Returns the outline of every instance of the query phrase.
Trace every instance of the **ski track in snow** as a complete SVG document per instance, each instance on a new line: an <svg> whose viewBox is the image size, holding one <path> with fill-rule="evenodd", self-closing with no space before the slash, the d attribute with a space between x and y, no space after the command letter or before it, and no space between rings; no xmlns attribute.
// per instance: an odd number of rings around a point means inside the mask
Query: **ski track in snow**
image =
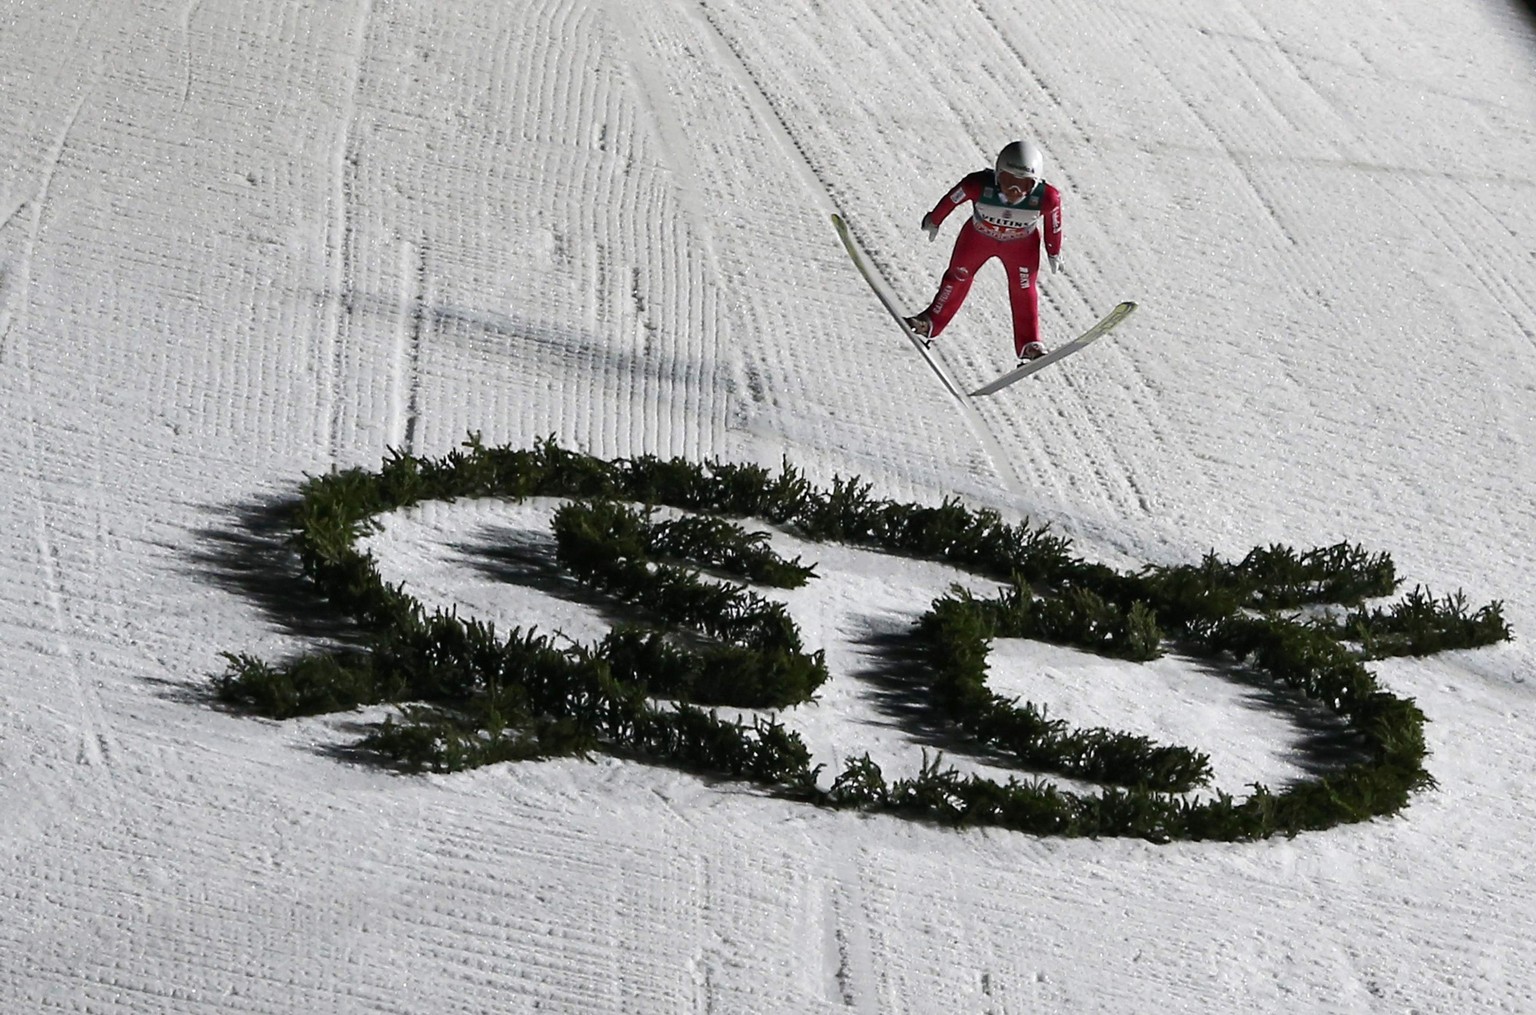
<svg viewBox="0 0 1536 1015"><path fill-rule="evenodd" d="M182 94L180 108L184 111L191 99L193 84L193 23L202 0L190 0L182 10L180 27L182 36L181 47L184 70Z"/></svg>
<svg viewBox="0 0 1536 1015"><path fill-rule="evenodd" d="M0 554L0 1010L123 1013L433 1012L704 1013L1452 1012L1536 1010L1536 880L1528 872L1536 520L1533 106L1529 26L1477 4L1264 5L900 0L674 0L642 7L615 0L277 2L15 3L1 19L0 342ZM274 724L211 708L204 689L228 650L275 660L312 646L312 629L265 574L292 561L261 522L306 474L378 463L390 447L438 457L470 433L521 446L545 436L607 458L646 453L798 466L815 482L859 475L882 497L935 503L949 496L1057 527L1086 555L1126 567L1346 539L1392 553L1405 580L1504 604L1518 640L1492 649L1380 664L1379 678L1426 711L1436 787L1395 819L1247 846L1060 841L821 812L672 770L597 757L407 779L357 763L346 749L382 710ZM938 282L956 223L930 246L916 224L936 198L1015 135L1038 137L1067 196L1067 273L1042 278L1042 325L1063 342L1127 297L1142 307L1114 336L1002 396L958 406L910 351L846 258L825 212L840 210L892 289L916 308ZM819 562L820 579L781 597L834 672L818 703L785 713L830 773L867 751L892 775L912 773L936 749L960 767L992 770L939 731L917 728L880 694L881 646L956 581L991 588L953 569L775 536L781 549ZM995 684L1079 723L1115 726L1209 750L1223 790L1297 777L1303 731L1244 687L1172 656L1141 668L1025 642L994 647ZM394 515L370 542L390 576L432 604L590 642L613 612L568 593L553 569L547 503L464 502ZM1010 364L1006 300L996 267L985 270L938 352L967 391Z"/></svg>
<svg viewBox="0 0 1536 1015"><path fill-rule="evenodd" d="M355 316L358 246L356 216L360 214L358 184L364 138L358 119L358 97L368 84L366 69L370 56L370 35L372 27L372 0L360 0L355 5L355 20L348 30L349 45L342 73L344 84L338 99L337 130L329 156L331 177L330 216L326 233L326 251L330 266L327 289L328 319L324 326L320 357L332 379L323 389L327 402L321 410L330 419L331 435L328 442L336 459L342 456L337 442L346 422L340 415L353 402L340 387L350 378L343 355L354 343L349 330Z"/></svg>
<svg viewBox="0 0 1536 1015"><path fill-rule="evenodd" d="M6 225L24 208L31 208L25 245L18 258L19 266L7 272L19 276L15 282L6 279L4 306L0 306L0 367L5 364L10 353L11 337L16 315L14 304L25 308L29 300L33 276L33 264L39 245L46 217L50 209L50 191L81 111L90 96L89 86L81 88L81 93L67 113L44 163L35 195L17 206L6 218ZM20 356L24 371L26 356L24 351Z"/></svg>

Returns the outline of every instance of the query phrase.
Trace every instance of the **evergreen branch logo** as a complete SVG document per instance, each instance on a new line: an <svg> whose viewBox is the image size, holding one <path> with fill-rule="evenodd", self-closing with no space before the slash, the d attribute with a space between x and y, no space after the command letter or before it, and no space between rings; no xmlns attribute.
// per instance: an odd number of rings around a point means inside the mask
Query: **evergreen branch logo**
<svg viewBox="0 0 1536 1015"><path fill-rule="evenodd" d="M1209 555L1198 564L1122 572L1075 557L1067 540L950 499L935 507L875 499L868 484L844 478L818 489L786 462L776 474L760 467L648 457L606 462L542 440L530 448L487 447L474 435L442 460L392 453L377 472L348 470L306 480L292 520L292 541L304 579L358 632L357 644L276 663L233 652L212 684L223 702L276 720L392 703L396 711L358 745L381 761L411 771L451 772L500 762L609 752L756 784L787 799L830 808L886 813L950 825L989 825L1042 835L1137 836L1151 841L1260 839L1395 814L1433 780L1425 768L1424 716L1414 702L1383 689L1365 664L1375 658L1487 645L1511 637L1498 602L1472 610L1461 593L1438 599L1421 587L1390 607L1361 605L1391 595L1399 584L1391 558L1346 543L1298 553L1284 546L1259 547L1235 564ZM782 558L748 519L807 539L944 562L998 583L991 598L956 587L937 598L908 634L930 706L994 757L1008 757L1029 778L968 776L926 755L917 776L890 781L867 754L827 781L802 740L777 715L812 700L829 678L824 649L809 648L785 606L741 584L794 589L818 578L815 565ZM988 658L998 638L1038 639L1132 662L1152 661L1171 647L1225 670L1263 678L1333 713L1356 744L1350 761L1278 791L1257 785L1243 800L1210 789L1211 759L1197 748L1101 728L1075 729L1037 704L1006 699L988 688ZM535 496L561 498L552 526L558 565L572 580L634 613L592 645L560 644L532 629L500 634L490 624L424 605L383 579L373 558L357 546L387 512L426 502L478 497L520 500ZM1098 792L1069 791L1045 779L1050 774L1101 786ZM721 717L721 709L759 711L751 721Z"/></svg>

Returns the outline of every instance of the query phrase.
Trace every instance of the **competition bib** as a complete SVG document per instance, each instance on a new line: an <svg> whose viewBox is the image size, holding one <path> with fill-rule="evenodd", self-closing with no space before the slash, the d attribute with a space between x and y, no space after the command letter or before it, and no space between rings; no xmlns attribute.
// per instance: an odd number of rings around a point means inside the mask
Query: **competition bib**
<svg viewBox="0 0 1536 1015"><path fill-rule="evenodd" d="M973 205L973 219L978 229L985 234L998 239L1017 239L1027 235L1038 227L1041 216L1040 206L1044 193L1044 184L1038 184L1025 200L1017 205L1006 204L997 188L987 186Z"/></svg>

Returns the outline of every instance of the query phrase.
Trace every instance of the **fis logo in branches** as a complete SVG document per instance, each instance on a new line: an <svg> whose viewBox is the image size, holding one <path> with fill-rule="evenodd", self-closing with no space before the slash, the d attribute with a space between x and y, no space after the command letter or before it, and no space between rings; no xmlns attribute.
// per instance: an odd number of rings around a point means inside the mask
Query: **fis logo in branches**
<svg viewBox="0 0 1536 1015"><path fill-rule="evenodd" d="M442 460L392 454L375 474L353 469L306 481L293 524L304 576L363 632L362 647L308 655L278 665L236 654L214 684L220 699L275 719L386 702L409 702L362 741L380 760L414 770L450 771L499 762L613 750L756 784L809 804L1056 835L1138 836L1151 840L1251 840L1395 813L1432 780L1425 768L1424 716L1414 703L1384 690L1365 665L1373 658L1487 644L1510 637L1497 602L1472 612L1460 594L1438 600L1419 588L1386 609L1358 605L1398 586L1391 559L1345 544L1298 553L1284 547L1259 548L1235 564L1208 556L1199 564L1121 572L1074 557L1066 540L951 500L935 508L872 498L867 484L842 480L820 490L794 470L652 458L603 461L542 441L527 449L487 448L474 436ZM1029 779L999 782L927 761L912 778L889 780L866 754L828 778L798 735L776 720L726 721L714 708L778 710L809 701L829 678L823 650L807 646L784 606L718 574L789 589L816 578L814 565L782 558L739 518L792 529L802 537L949 563L999 583L992 599L957 590L938 598L909 632L932 704L993 754L1012 756ZM1336 713L1361 745L1356 760L1277 792L1258 786L1243 800L1209 790L1210 760L1199 749L1101 729L1080 730L987 688L987 655L999 637L1042 639L1137 662L1157 658L1167 645L1284 684ZM593 645L559 644L528 629L503 635L479 621L427 608L384 580L356 543L384 512L435 499L532 496L565 499L553 522L558 563L576 582L637 610L638 622L615 627ZM1100 784L1097 793L1070 792L1039 777L1045 772ZM663 505L688 513L664 522L638 504Z"/></svg>

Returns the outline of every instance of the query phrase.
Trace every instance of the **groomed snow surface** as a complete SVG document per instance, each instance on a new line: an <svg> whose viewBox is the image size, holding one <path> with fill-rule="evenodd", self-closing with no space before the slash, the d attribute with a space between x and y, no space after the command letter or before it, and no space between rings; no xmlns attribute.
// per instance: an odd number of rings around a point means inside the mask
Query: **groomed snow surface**
<svg viewBox="0 0 1536 1015"><path fill-rule="evenodd" d="M1536 42L1523 15L1494 1L1021 0L327 0L9 0L0 11L0 554L0 1011L195 1013L1440 1013L1536 1011L1536 881L1529 864L1536 754ZM519 447L546 436L605 459L643 454L797 466L818 483L858 475L881 497L934 504L951 494L1071 537L1076 553L1123 568L1349 541L1392 554L1407 584L1504 604L1513 643L1373 667L1382 683L1426 712L1436 787L1398 817L1251 845L1059 840L821 811L672 770L608 758L500 766L452 776L396 776L345 754L375 712L275 723L213 708L206 691L229 651L282 660L324 637L291 598L271 518L305 474L380 463L388 448L441 457L472 432ZM918 219L956 181L1020 135L1038 140L1066 200L1067 271L1041 283L1046 340L1064 342L1122 298L1142 307L1117 334L997 397L958 404L912 352L849 263L827 218L836 209L912 310L931 295L956 224L928 245ZM997 687L1048 704L1053 714L1206 749L1228 790L1299 777L1298 731L1243 688L1170 657L1145 667L1019 642L996 647ZM784 541L818 565L819 580L783 597L834 673L819 702L785 714L831 770L869 750L893 777L917 772L927 739L872 703L878 639L904 629L963 574L932 564ZM501 540L547 555L549 502L431 504L391 518L372 546L389 575L432 604L590 640L608 621L537 583L492 582L475 560ZM938 351L953 376L973 388L1011 360L1003 276L991 265Z"/></svg>

